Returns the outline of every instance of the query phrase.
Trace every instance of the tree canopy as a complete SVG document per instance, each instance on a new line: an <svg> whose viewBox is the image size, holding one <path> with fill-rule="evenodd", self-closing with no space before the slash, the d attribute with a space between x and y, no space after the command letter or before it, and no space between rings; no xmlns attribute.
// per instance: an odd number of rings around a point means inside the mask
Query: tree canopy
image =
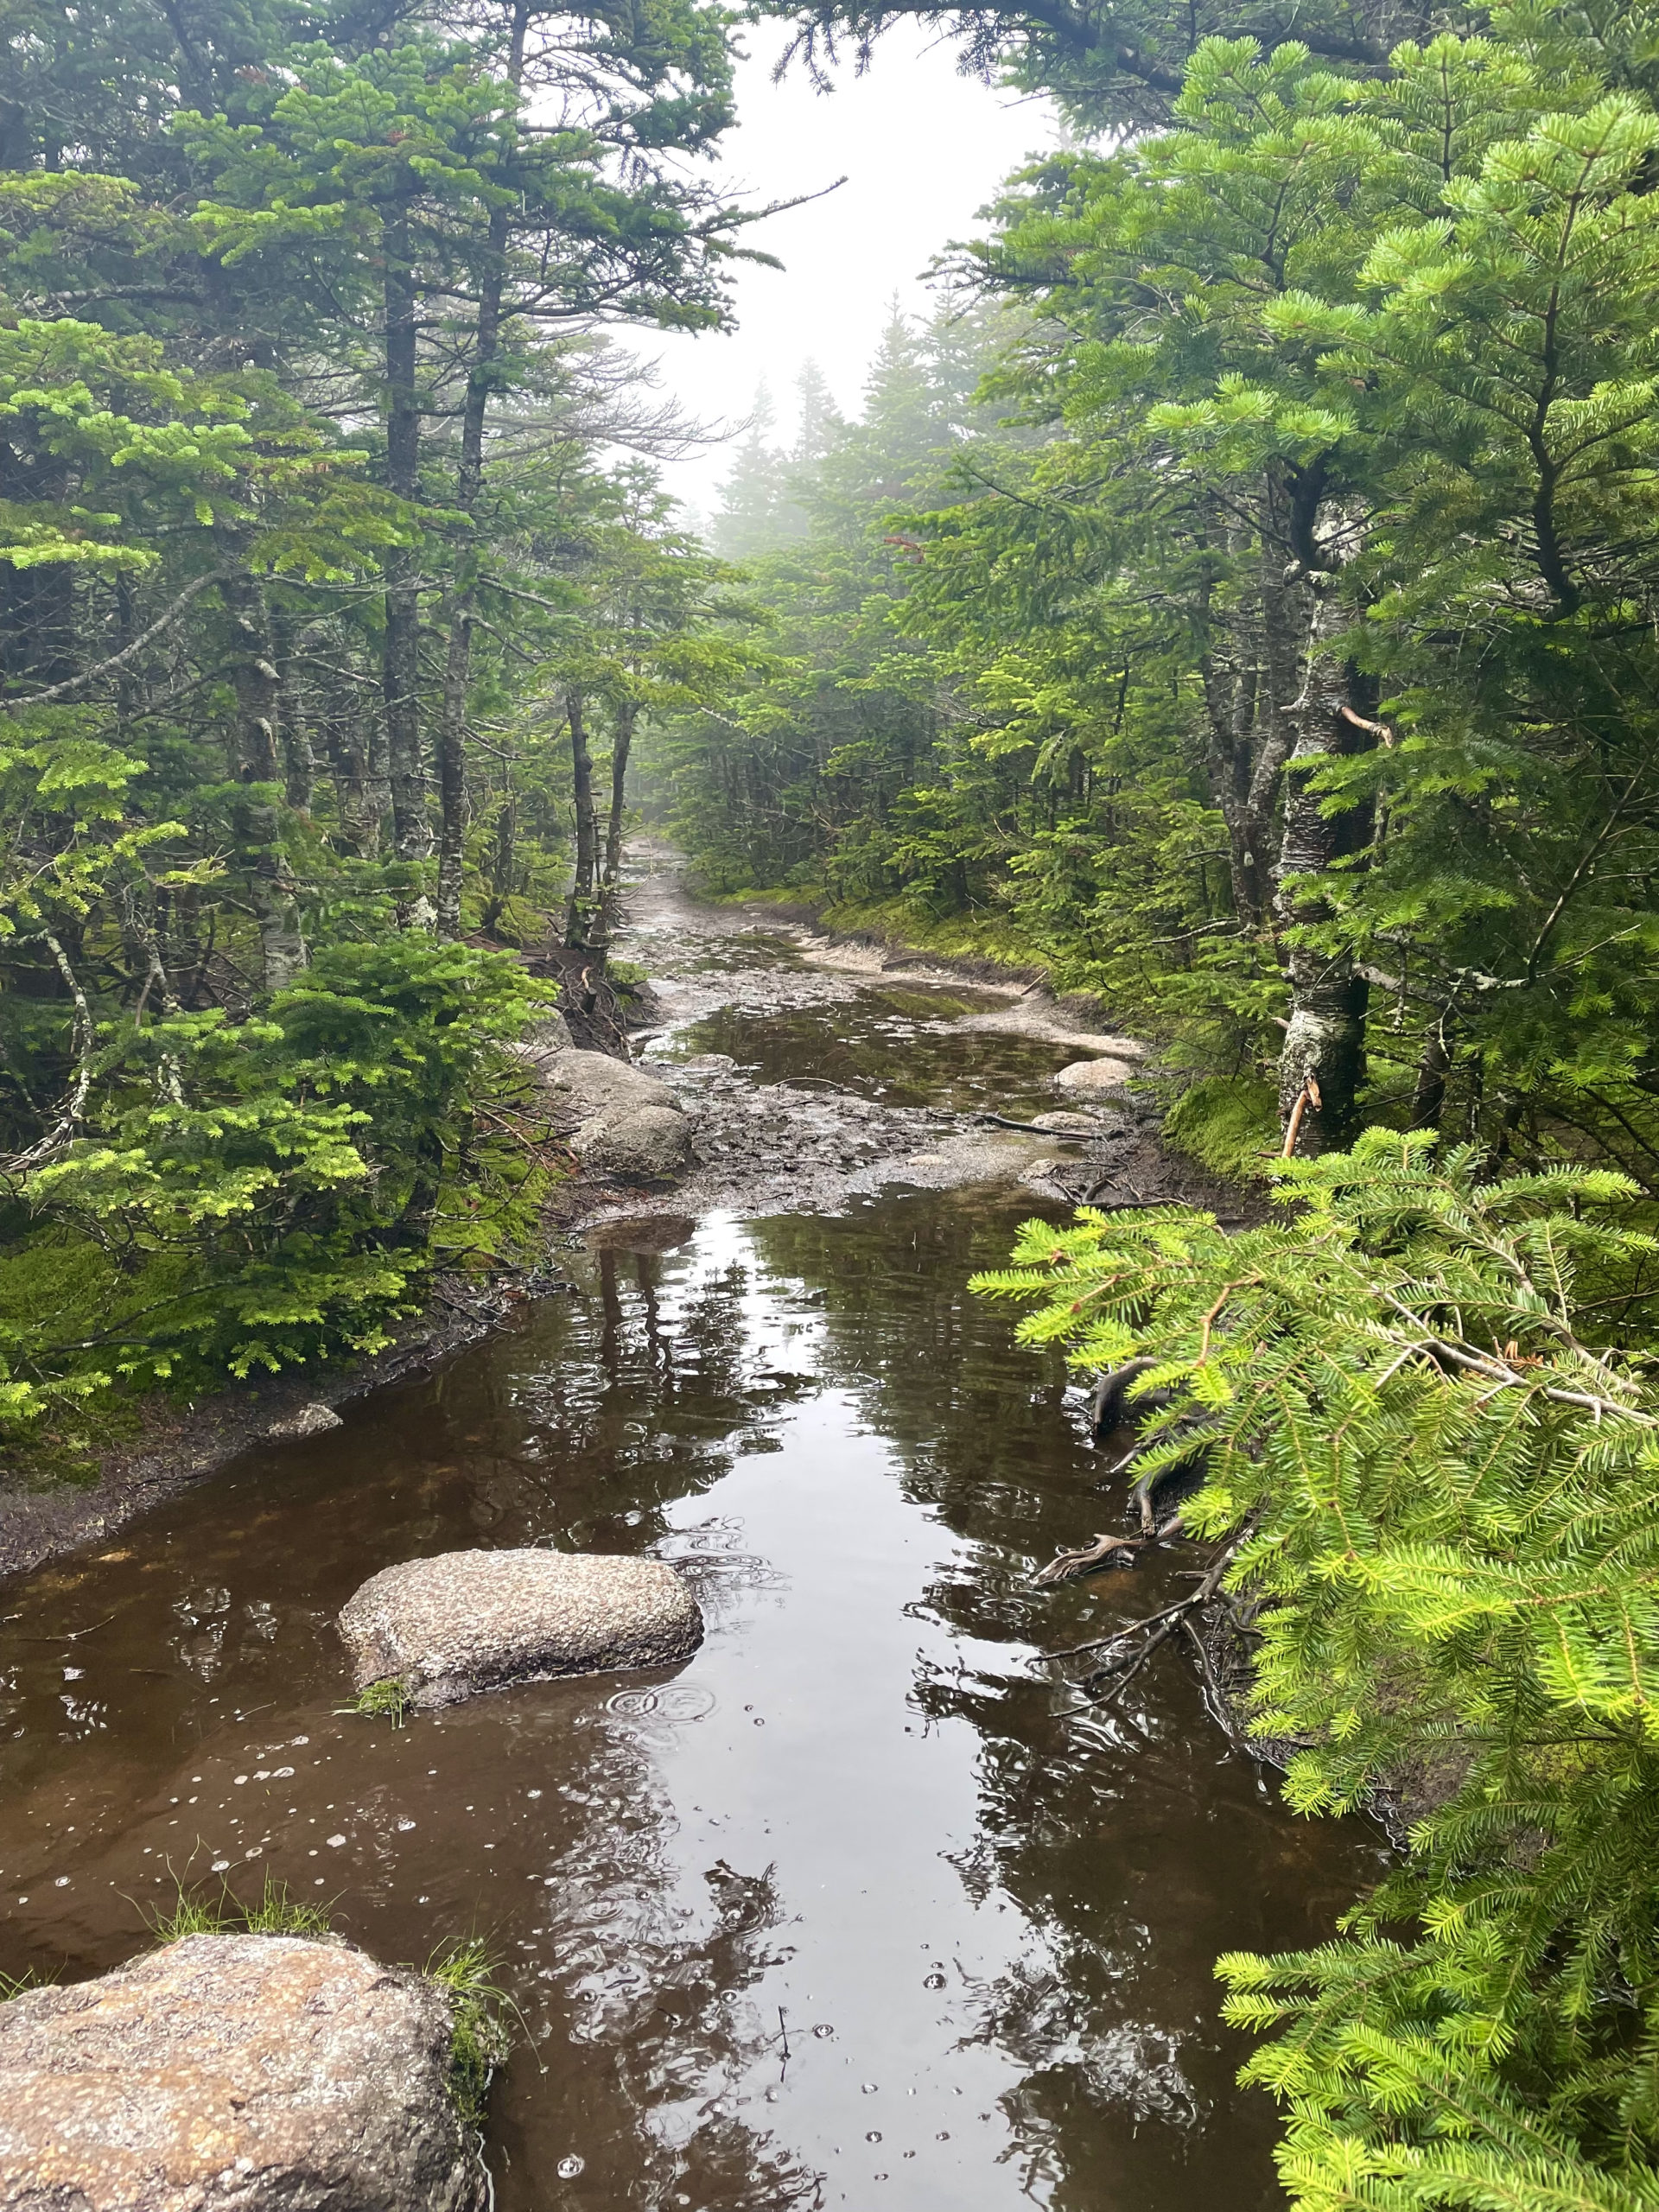
<svg viewBox="0 0 1659 2212"><path fill-rule="evenodd" d="M698 703L745 654L727 639L725 571L681 531L650 480L650 456L680 429L604 340L607 323L718 327L749 214L722 200L699 162L731 120L728 18L695 0L591 15L516 0L470 10L161 9L137 0L106 10L15 10L0 179L0 810L7 831L0 874L0 1339L7 1414L24 1425L120 1376L194 1377L377 1344L435 1264L487 1264L514 1247L546 1179L548 1154L518 1105L508 1046L547 996L515 955L565 898L571 830L590 861L571 900L598 942L616 874L627 749L640 711ZM582 794L595 752L615 772L607 833Z"/></svg>

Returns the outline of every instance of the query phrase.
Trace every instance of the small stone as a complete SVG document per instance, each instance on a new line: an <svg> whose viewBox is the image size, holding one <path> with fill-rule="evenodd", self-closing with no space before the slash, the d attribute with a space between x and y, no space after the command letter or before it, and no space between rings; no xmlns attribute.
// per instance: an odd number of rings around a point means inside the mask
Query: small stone
<svg viewBox="0 0 1659 2212"><path fill-rule="evenodd" d="M267 1442L298 1440L340 1428L344 1425L340 1416L322 1402L313 1400L270 1425L263 1433L262 1440Z"/></svg>
<svg viewBox="0 0 1659 2212"><path fill-rule="evenodd" d="M1102 1120L1092 1114L1074 1109L1052 1110L1033 1116L1031 1126L1051 1134L1084 1136L1099 1135L1103 1127Z"/></svg>
<svg viewBox="0 0 1659 2212"><path fill-rule="evenodd" d="M415 1973L384 1967L344 1942L280 1936L194 1935L93 1980L29 1990L0 2006L0 2209L13 2212L60 2206L90 2212L290 2212L326 2205L337 2212L483 2212L489 2184L447 2088L453 2016L442 1993Z"/></svg>
<svg viewBox="0 0 1659 2212"><path fill-rule="evenodd" d="M650 1559L567 1554L526 1548L452 1553L385 1569L365 1583L343 1607L338 1624L359 1691L378 1681L398 1680L417 1708L445 1705L512 1681L679 1662L696 1650L704 1635L701 1611L687 1585L671 1566Z"/></svg>

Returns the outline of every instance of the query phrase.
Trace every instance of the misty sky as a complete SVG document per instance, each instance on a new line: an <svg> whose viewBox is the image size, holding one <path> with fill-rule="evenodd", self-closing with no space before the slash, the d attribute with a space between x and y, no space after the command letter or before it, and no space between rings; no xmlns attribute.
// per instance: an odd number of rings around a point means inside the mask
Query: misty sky
<svg viewBox="0 0 1659 2212"><path fill-rule="evenodd" d="M793 382L804 359L816 359L845 412L856 410L861 381L895 290L906 308L925 310L931 299L921 273L950 240L975 234L975 215L1008 171L1055 142L1056 121L1046 101L1020 99L957 74L954 51L903 25L879 43L871 70L861 79L843 62L830 94L816 93L798 64L776 86L770 73L785 40L783 27L764 24L741 34L751 58L739 67L737 129L729 135L723 169L729 182L760 202L821 190L843 174L849 181L828 197L758 226L748 238L787 264L783 272L745 267L738 279L740 327L734 335L641 334L628 342L661 364L663 389L702 423L739 423L748 414L758 380L769 381L785 436L792 426ZM717 446L664 468L670 488L695 508L711 509L730 451Z"/></svg>

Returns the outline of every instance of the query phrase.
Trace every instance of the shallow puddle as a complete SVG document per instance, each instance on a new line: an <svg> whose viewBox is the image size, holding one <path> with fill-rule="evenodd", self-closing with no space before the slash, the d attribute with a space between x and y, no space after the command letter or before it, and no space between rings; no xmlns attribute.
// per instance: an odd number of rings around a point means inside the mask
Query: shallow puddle
<svg viewBox="0 0 1659 2212"><path fill-rule="evenodd" d="M819 2204L922 2212L998 2212L1029 2202L1077 2212L1189 2212L1275 2203L1268 2106L1232 2085L1243 2042L1216 2024L1215 1955L1319 1939L1377 1862L1365 1829L1290 1820L1269 1781L1229 1756L1173 1654L1141 1676L1128 1714L1103 1722L1027 1662L1162 1601L1187 1559L1048 1592L1029 1587L1035 1564L1114 1521L1062 1374L1012 1344L1012 1314L966 1295L969 1271L1002 1261L1026 1195L899 1192L839 1217L613 1226L514 1331L355 1409L332 1435L253 1456L124 1532L101 1557L64 1561L6 1593L0 1970L85 1975L129 1955L182 1880L256 1894L267 1870L380 1955L415 1961L476 1931L492 1944L527 2032L493 2098L491 2139L501 2212L626 2207L742 2212ZM530 1685L393 1727L340 1713L348 1687L331 1618L363 1578L391 1562L457 1547L524 1544L660 1554L693 1574L710 1624L703 1650L677 1674Z"/></svg>
<svg viewBox="0 0 1659 2212"><path fill-rule="evenodd" d="M989 1111L1019 1116L1056 1106L1049 1079L1078 1056L1075 1046L1037 1038L983 1032L964 1033L950 1026L962 1017L1007 1003L994 995L919 986L861 985L843 1002L778 1010L737 1001L685 1027L651 1055L667 1060L715 1052L731 1056L741 1073L761 1084L822 1084L891 1106L931 1106L959 1112Z"/></svg>

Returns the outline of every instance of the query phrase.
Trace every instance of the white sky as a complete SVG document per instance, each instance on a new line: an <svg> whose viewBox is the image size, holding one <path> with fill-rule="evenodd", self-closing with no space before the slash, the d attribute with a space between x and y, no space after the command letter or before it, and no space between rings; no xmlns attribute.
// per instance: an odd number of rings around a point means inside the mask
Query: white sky
<svg viewBox="0 0 1659 2212"><path fill-rule="evenodd" d="M727 137L723 174L753 204L821 190L843 174L849 181L828 197L757 225L746 238L786 263L784 271L743 266L737 279L739 329L732 334L643 334L626 342L660 363L662 391L702 423L741 428L761 378L770 384L780 441L793 432L795 378L809 358L822 369L843 413L856 411L863 378L895 291L907 311L926 311L931 300L922 273L947 243L976 234L976 215L1008 172L1056 142L1057 121L1046 101L1021 99L957 74L954 47L931 41L920 27L900 25L878 42L870 70L858 78L850 56L837 69L833 92L817 93L798 62L776 86L770 73L786 39L785 26L766 23L742 32L750 58L738 67L736 127ZM695 510L709 511L729 464L729 448L715 445L664 469L670 488Z"/></svg>

